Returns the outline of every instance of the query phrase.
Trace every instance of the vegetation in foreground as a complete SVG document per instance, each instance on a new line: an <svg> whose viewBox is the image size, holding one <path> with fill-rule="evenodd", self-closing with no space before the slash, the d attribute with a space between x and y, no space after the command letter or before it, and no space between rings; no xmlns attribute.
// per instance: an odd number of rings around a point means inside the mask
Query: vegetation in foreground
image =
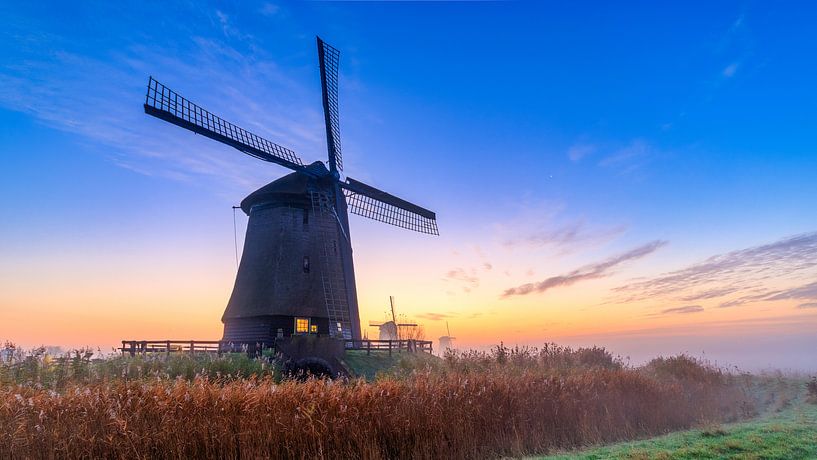
<svg viewBox="0 0 817 460"><path fill-rule="evenodd" d="M279 380L266 369L242 379L235 370L207 371L192 377L180 372L174 379L168 369L120 373L141 360L101 362L68 378L48 380L50 369L12 381L7 377L17 371L4 370L5 379L0 387L0 457L38 457L45 451L61 457L235 458L239 457L426 458L481 458L538 453L662 434L706 422L728 422L755 414L755 400L746 389L747 376L733 375L685 356L656 359L644 367L630 368L601 348L573 349L549 345L539 349L497 347L490 352L466 352L409 366L399 366L372 381ZM118 371L100 372L109 365ZM158 359L184 359L172 356Z"/></svg>
<svg viewBox="0 0 817 460"><path fill-rule="evenodd" d="M7 352L4 360L0 360L0 386L19 385L41 389L62 390L70 386L86 385L117 381L192 379L202 377L221 381L251 377L276 376L277 367L267 360L250 358L244 353L232 353L219 356L207 353L191 355L185 353L137 355L133 357L116 354L111 356L94 358L95 352L90 349L75 350L55 356L46 352L44 347L24 351L7 342L4 348Z"/></svg>
<svg viewBox="0 0 817 460"><path fill-rule="evenodd" d="M805 398L796 396L793 400L788 397L802 392L803 382L769 378L766 384L778 387L769 389L768 395L775 395L776 401L764 416L752 421L724 425L712 424L701 428L641 441L629 442L582 452L545 457L552 460L563 459L589 460L612 459L655 459L676 460L740 458L744 459L791 460L817 458L817 388L817 380L812 379L808 384L809 394Z"/></svg>

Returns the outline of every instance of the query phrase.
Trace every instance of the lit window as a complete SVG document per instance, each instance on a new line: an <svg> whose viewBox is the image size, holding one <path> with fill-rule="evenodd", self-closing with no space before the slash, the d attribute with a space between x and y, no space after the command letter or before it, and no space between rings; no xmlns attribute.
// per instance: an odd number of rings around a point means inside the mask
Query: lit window
<svg viewBox="0 0 817 460"><path fill-rule="evenodd" d="M318 331L318 326L316 324L312 324L310 327L310 332L313 333L317 333Z"/></svg>
<svg viewBox="0 0 817 460"><path fill-rule="evenodd" d="M296 318L295 321L295 332L298 333L308 333L309 331L310 322L308 318Z"/></svg>
<svg viewBox="0 0 817 460"><path fill-rule="evenodd" d="M303 272L305 273L309 273L310 271L310 260L308 256L304 256L303 261Z"/></svg>

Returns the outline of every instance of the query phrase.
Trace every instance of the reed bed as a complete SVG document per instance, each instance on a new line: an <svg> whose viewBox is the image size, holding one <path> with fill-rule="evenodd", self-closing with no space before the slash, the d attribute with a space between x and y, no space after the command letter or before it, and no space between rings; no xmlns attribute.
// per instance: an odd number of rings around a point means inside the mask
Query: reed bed
<svg viewBox="0 0 817 460"><path fill-rule="evenodd" d="M490 458L531 454L659 434L703 423L727 421L751 414L751 405L737 378L684 356L638 368L626 368L600 348L593 352L566 350L502 349L488 353L452 354L442 364L368 382L319 380L277 382L270 377L225 380L199 376L192 379L117 380L68 386L61 391L24 385L0 385L0 458L394 458Z"/></svg>

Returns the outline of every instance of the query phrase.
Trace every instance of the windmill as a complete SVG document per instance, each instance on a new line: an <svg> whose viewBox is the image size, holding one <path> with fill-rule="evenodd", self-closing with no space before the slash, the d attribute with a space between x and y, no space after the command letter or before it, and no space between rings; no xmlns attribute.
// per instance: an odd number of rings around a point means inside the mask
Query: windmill
<svg viewBox="0 0 817 460"><path fill-rule="evenodd" d="M328 168L321 160L305 165L295 152L249 132L207 111L150 77L144 107L146 113L232 147L260 160L280 165L293 171L255 191L242 200L240 207L249 217L243 253L232 293L222 318L224 325L223 340L235 343L270 343L277 337L299 334L318 334L346 340L361 340L361 332L348 219L348 212L421 233L438 235L435 213L349 177L342 178L343 165L339 127L338 84L339 51L318 38L317 42L328 155Z"/></svg>
<svg viewBox="0 0 817 460"><path fill-rule="evenodd" d="M415 323L398 323L395 311L394 296L389 296L390 303L391 321L382 322L370 321L369 325L375 327L379 327L379 340L400 340L404 338L400 328L415 328L419 325Z"/></svg>
<svg viewBox="0 0 817 460"><path fill-rule="evenodd" d="M449 326L446 320L446 329L447 335L439 337L439 347L440 353L445 353L446 350L454 348L454 340L456 340L456 337L451 336Z"/></svg>

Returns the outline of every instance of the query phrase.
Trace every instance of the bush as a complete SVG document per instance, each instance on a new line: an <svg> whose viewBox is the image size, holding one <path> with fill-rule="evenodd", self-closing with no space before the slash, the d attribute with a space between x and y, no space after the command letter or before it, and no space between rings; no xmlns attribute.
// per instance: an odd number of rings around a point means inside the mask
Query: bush
<svg viewBox="0 0 817 460"><path fill-rule="evenodd" d="M807 395L807 399L810 403L817 404L817 377L813 377L806 383Z"/></svg>
<svg viewBox="0 0 817 460"><path fill-rule="evenodd" d="M12 358L0 363L0 385L16 384L40 388L59 390L71 384L89 384L117 380L173 379L180 378L191 380L198 376L205 376L211 379L235 379L253 376L273 375L276 368L266 360L253 359L242 353L233 353L216 356L208 353L190 354L177 353L168 355L162 353L134 356L134 357L118 355L93 358L98 353L90 349L79 349L64 353L60 356L51 356L43 346L26 352L15 348Z"/></svg>
<svg viewBox="0 0 817 460"><path fill-rule="evenodd" d="M508 373L536 370L554 373L574 372L578 370L597 369L623 369L622 360L601 347L583 348L576 349L547 342L542 348L522 346L508 347L501 343L488 351L477 351L473 350L458 352L452 349L447 350L444 358L447 366L450 370L462 372L491 370Z"/></svg>

